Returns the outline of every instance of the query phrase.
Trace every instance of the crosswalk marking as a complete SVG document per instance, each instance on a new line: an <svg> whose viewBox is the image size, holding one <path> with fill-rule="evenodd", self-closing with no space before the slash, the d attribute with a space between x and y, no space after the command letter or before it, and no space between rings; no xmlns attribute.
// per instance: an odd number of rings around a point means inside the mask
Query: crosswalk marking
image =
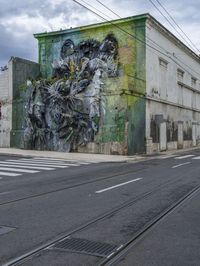
<svg viewBox="0 0 200 266"><path fill-rule="evenodd" d="M68 159L67 160L63 160L50 158L39 157L35 157L32 159L36 160L40 160L47 161L45 160L53 161L58 162L56 161L61 161L62 163L66 163L70 162L70 164L73 163L84 164L82 165L86 164L85 165L93 163L97 163L98 162L88 161L80 161Z"/></svg>
<svg viewBox="0 0 200 266"><path fill-rule="evenodd" d="M0 172L0 175L7 176L13 176L14 177L15 176L19 176L23 174L16 173L2 172Z"/></svg>
<svg viewBox="0 0 200 266"><path fill-rule="evenodd" d="M30 170L24 169L19 169L7 167L0 167L0 170L7 171L15 172L30 173L38 173L39 171Z"/></svg>
<svg viewBox="0 0 200 266"><path fill-rule="evenodd" d="M189 158L194 156L196 155L193 155L189 154L191 155L178 156L180 157L175 157L175 159L184 159Z"/></svg>
<svg viewBox="0 0 200 266"><path fill-rule="evenodd" d="M29 159L21 159L18 161L23 162L27 163L25 162L35 163L41 164L43 165L44 163L49 165L49 164L54 166L55 164L55 166L59 165L64 166L78 166L81 164L75 163L77 164L73 163L67 163L51 162L47 161L47 162L37 160Z"/></svg>
<svg viewBox="0 0 200 266"><path fill-rule="evenodd" d="M54 161L62 161L64 160L54 158L46 157L33 157L33 159L47 160ZM75 160L67 160L69 161L76 162Z"/></svg>
<svg viewBox="0 0 200 266"><path fill-rule="evenodd" d="M18 159L12 159L1 161L0 162L0 179L4 178L5 176L10 177L20 176L21 175L25 173L29 174L33 174L38 173L42 170L57 170L55 169L60 168L64 169L70 167L75 167L83 165L88 165L95 162L82 161L70 160L65 160L50 158L38 157L22 158L22 157Z"/></svg>
<svg viewBox="0 0 200 266"><path fill-rule="evenodd" d="M200 156L196 156L198 157L194 157L191 159L200 159Z"/></svg>
<svg viewBox="0 0 200 266"><path fill-rule="evenodd" d="M8 160L5 162L12 162L16 164L28 165L33 166L37 166L41 165L45 167L47 167L52 166L50 165L48 164L42 164L44 163L40 164L36 163L31 162L33 163L25 162L21 162L18 160ZM70 166L65 165L67 166L61 165L52 165L54 167L57 168L67 168Z"/></svg>
<svg viewBox="0 0 200 266"><path fill-rule="evenodd" d="M43 170L55 170L55 168L46 167L36 166L30 166L19 164L19 165L14 163L5 161L5 163L2 161L0 161L0 167L3 166L9 167L22 168L30 169Z"/></svg>

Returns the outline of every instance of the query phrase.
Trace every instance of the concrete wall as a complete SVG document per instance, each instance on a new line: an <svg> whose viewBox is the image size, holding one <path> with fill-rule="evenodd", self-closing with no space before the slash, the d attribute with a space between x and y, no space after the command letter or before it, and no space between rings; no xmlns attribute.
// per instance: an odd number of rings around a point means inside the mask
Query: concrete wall
<svg viewBox="0 0 200 266"><path fill-rule="evenodd" d="M26 93L27 95L26 88L26 83L28 79L34 79L39 77L40 73L40 68L39 64L31 61L19 58L12 58L12 77L13 87L12 85L13 93L13 101L12 108L13 106L12 117L12 124L11 139L10 143L11 147L25 148L24 147L22 139L22 138L24 130L24 119L26 112L27 114L26 106L27 100Z"/></svg>
<svg viewBox="0 0 200 266"><path fill-rule="evenodd" d="M162 52L160 53L147 46L146 51L147 68L146 69L147 91L146 114L146 135L148 151L149 152L168 149L174 149L193 146L197 145L197 141L200 137L200 60L185 46L166 30L154 21L150 19L147 23L147 29L146 33L147 39L147 43ZM164 132L161 125L165 124L166 126ZM148 38L154 40L158 45L150 41ZM160 130L162 130L162 134L160 134ZM166 142L164 146L162 142Z"/></svg>
<svg viewBox="0 0 200 266"><path fill-rule="evenodd" d="M4 128L4 140L1 146L5 146L5 142L7 147L11 146L16 147L20 147L20 133L22 130L20 121L23 120L24 114L27 111L24 109L25 103L25 99L20 97L21 94L23 94L24 85L26 84L26 80L30 78L35 78L39 76L40 71L39 64L31 61L15 57L12 57L8 64L8 69L6 74L8 78L4 78L4 90L5 96L7 100L7 104L3 105L4 116L4 120L2 122L2 128Z"/></svg>
<svg viewBox="0 0 200 266"><path fill-rule="evenodd" d="M90 152L114 154L132 154L145 152L145 101L143 96L145 93L145 43L136 41L131 35L127 35L124 31L134 34L139 39L144 40L145 36L145 24L146 16L137 16L135 17L117 21L113 24L105 23L78 28L64 31L40 34L35 35L39 42L39 61L41 65L41 70L44 77L51 77L53 73L52 62L60 59L60 51L65 40L70 39L76 45L84 41L92 39L101 42L108 34L112 32L118 41L119 69L119 73L117 77L111 77L107 79L106 83L101 96L104 97L104 104L105 112L101 115L99 131L95 137L94 141L83 147L78 147L78 152Z"/></svg>
<svg viewBox="0 0 200 266"><path fill-rule="evenodd" d="M12 64L10 61L8 64L8 69L0 73L0 109L1 114L0 121L0 147L10 147L10 134L12 123L11 124L12 118Z"/></svg>

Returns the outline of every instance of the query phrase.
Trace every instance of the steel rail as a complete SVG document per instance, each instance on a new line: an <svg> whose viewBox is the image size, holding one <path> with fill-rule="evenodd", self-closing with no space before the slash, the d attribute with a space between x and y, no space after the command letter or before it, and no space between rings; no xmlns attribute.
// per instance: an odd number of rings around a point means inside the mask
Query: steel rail
<svg viewBox="0 0 200 266"><path fill-rule="evenodd" d="M9 204L14 203L25 200L33 198L35 198L43 196L54 193L64 191L70 189L71 189L85 185L90 184L104 180L113 178L130 174L132 174L136 173L145 169L145 167L141 167L140 169L134 170L125 171L123 172L110 175L102 177L101 177L88 181L76 183L74 185L63 187L59 189L56 189L48 191L42 193L38 193L28 196L19 198L4 202L0 203L0 207L1 206Z"/></svg>
<svg viewBox="0 0 200 266"><path fill-rule="evenodd" d="M104 219L105 219L111 215L116 213L126 208L135 204L141 200L145 199L149 197L154 193L158 192L162 188L166 188L166 185L171 185L177 183L181 180L183 179L180 178L176 180L169 180L163 183L158 185L148 192L142 193L139 195L126 201L110 211L104 212L106 213L101 214L95 218L91 219L87 222L77 227L66 233L59 236L52 240L45 243L45 244L41 245L34 249L22 255L2 264L1 266L18 266L40 253L42 251L49 248L53 245L62 240L72 235L85 229L90 226L95 224Z"/></svg>
<svg viewBox="0 0 200 266"><path fill-rule="evenodd" d="M158 215L148 223L140 230L130 239L127 242L120 246L120 247L113 255L108 258L106 258L97 265L98 266L110 266L114 265L121 260L123 256L127 254L130 250L130 249L134 247L136 243L140 241L142 239L152 230L160 223L184 204L189 200L193 198L196 194L200 192L200 185L199 185L193 189L174 203Z"/></svg>

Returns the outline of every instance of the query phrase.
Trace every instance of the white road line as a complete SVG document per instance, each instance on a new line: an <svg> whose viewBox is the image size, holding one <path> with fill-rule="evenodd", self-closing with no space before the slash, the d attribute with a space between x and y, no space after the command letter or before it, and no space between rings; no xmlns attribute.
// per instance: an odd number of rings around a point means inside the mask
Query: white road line
<svg viewBox="0 0 200 266"><path fill-rule="evenodd" d="M44 170L55 170L55 168L44 167L30 166L23 165L19 164L19 165L15 163L6 162L6 163L0 161L0 167L2 166L9 167L22 168L29 169Z"/></svg>
<svg viewBox="0 0 200 266"><path fill-rule="evenodd" d="M24 169L19 169L7 167L0 167L0 170L7 171L15 172L30 173L38 173L39 171L30 170Z"/></svg>
<svg viewBox="0 0 200 266"><path fill-rule="evenodd" d="M10 191L8 192L0 192L0 196L3 195L5 195L11 193ZM0 177L0 179L1 179L1 178Z"/></svg>
<svg viewBox="0 0 200 266"><path fill-rule="evenodd" d="M76 162L80 165L88 165L92 163L88 162L82 162L78 161Z"/></svg>
<svg viewBox="0 0 200 266"><path fill-rule="evenodd" d="M136 178L138 179L134 179L123 183L118 184L114 186L109 187L95 192L96 193L101 193L115 188L126 185L127 184L141 180L143 178Z"/></svg>
<svg viewBox="0 0 200 266"><path fill-rule="evenodd" d="M64 160L57 159L51 158L47 158L39 157L39 158L37 157L32 158L35 160L39 160L37 159L41 160L46 161L44 160L51 161L57 161L55 162L59 161L63 163L67 163L70 162L70 163L72 162L80 164L88 164L95 163L97 162L87 161L80 161L68 159Z"/></svg>
<svg viewBox="0 0 200 266"><path fill-rule="evenodd" d="M187 163L183 163L178 165L173 166L172 169L183 166L184 165L191 164L191 162L185 162Z"/></svg>
<svg viewBox="0 0 200 266"><path fill-rule="evenodd" d="M43 163L50 163L61 164L65 164L65 162L63 161L58 161L46 160L42 160L34 158L20 158L22 159L17 159L21 161L21 160L24 161L35 161Z"/></svg>
<svg viewBox="0 0 200 266"><path fill-rule="evenodd" d="M192 159L200 159L200 156L195 156L197 157L193 157Z"/></svg>
<svg viewBox="0 0 200 266"><path fill-rule="evenodd" d="M21 159L19 160L10 160L13 161L27 163L27 162L40 164L44 165L42 164L50 165L55 166L53 165L58 166L56 165L63 166L79 166L79 164L67 163L51 162L42 161L36 160L25 159ZM8 161L10 161L9 159Z"/></svg>
<svg viewBox="0 0 200 266"><path fill-rule="evenodd" d="M5 172L0 172L0 175L7 176L18 176L22 174L12 173L7 172L9 173Z"/></svg>
<svg viewBox="0 0 200 266"><path fill-rule="evenodd" d="M164 156L158 158L160 159L166 159L175 157L177 155L168 155Z"/></svg>
<svg viewBox="0 0 200 266"><path fill-rule="evenodd" d="M196 155L185 155L183 156L175 157L175 159L182 159L189 158L194 156Z"/></svg>
<svg viewBox="0 0 200 266"><path fill-rule="evenodd" d="M9 160L5 161L6 163L9 162L13 162L13 164L23 165L38 166L42 166L47 167L52 166L50 165L45 164L31 163L21 162L18 160ZM69 166L52 165L54 168L68 168Z"/></svg>
<svg viewBox="0 0 200 266"><path fill-rule="evenodd" d="M63 162L68 161L72 162L70 161L75 162L77 161L75 160L68 159L64 160L54 158L42 157L35 157L31 158L34 159L38 160L36 159L43 160L56 161L65 161Z"/></svg>

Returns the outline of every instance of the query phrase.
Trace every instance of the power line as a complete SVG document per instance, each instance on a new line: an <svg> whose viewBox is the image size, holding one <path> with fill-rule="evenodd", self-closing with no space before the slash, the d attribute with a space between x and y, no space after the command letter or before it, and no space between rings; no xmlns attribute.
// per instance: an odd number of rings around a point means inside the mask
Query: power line
<svg viewBox="0 0 200 266"><path fill-rule="evenodd" d="M166 56L166 54L164 54L164 53L160 51L156 48L148 44L143 40L140 39L134 35L123 29L111 21L109 21L105 18L98 14L94 11L85 6L76 0L73 0L71 1L75 2L84 8L95 14L99 17L105 21L109 23L123 32L137 40L144 44L146 44L146 45L160 53L161 53Z"/></svg>
<svg viewBox="0 0 200 266"><path fill-rule="evenodd" d="M159 0L154 0L156 1L157 1L157 2L165 11L174 23L184 35L189 41L193 46L195 49L196 47L196 49L200 54L200 51L196 46L187 35L182 29L171 15L167 10L161 3Z"/></svg>
<svg viewBox="0 0 200 266"><path fill-rule="evenodd" d="M122 18L120 15L115 12L110 8L108 7L100 1L99 0L95 0L102 5L104 7L110 11L115 15L120 18ZM162 47L157 43L153 40L151 39L147 36L146 37L147 39L156 45L160 48L164 50L166 50ZM99 11L102 15L102 11L101 13L98 9L95 10ZM82 1L86 3L86 2L82 0Z"/></svg>
<svg viewBox="0 0 200 266"><path fill-rule="evenodd" d="M85 1L84 0L80 0L84 3L87 4L87 5L95 10L108 18L110 19L108 20L112 20L114 19L109 16L105 14L98 9L93 6Z"/></svg>
<svg viewBox="0 0 200 266"><path fill-rule="evenodd" d="M107 9L108 10L110 11L114 14L119 18L123 18L120 16L107 6L100 1L101 0L96 0L96 2L97 2Z"/></svg>
<svg viewBox="0 0 200 266"><path fill-rule="evenodd" d="M192 46L182 35L181 33L180 35L180 33L174 26L171 22L163 13L156 5L152 0L149 0L149 1L155 8L166 20L170 25L182 39L190 46L190 48L194 49L194 47L192 47Z"/></svg>
<svg viewBox="0 0 200 266"><path fill-rule="evenodd" d="M74 2L78 4L89 11L93 13L105 21L109 23L120 30L133 38L138 41L139 41L147 46L147 48L150 48L167 57L177 64L180 67L191 75L192 75L191 73L176 61L173 57L169 56L170 55L175 56L172 54L164 48L162 47L158 44L149 38L149 40L153 42L160 47L165 51L165 53L161 51L149 44L145 41L140 39L134 35L125 30L111 21L109 21L105 18L100 15L86 6L76 0L71 0ZM200 74L187 65L179 59L176 57L177 61L178 60L187 67L193 72L197 74L200 78ZM151 52L153 52L152 50Z"/></svg>

